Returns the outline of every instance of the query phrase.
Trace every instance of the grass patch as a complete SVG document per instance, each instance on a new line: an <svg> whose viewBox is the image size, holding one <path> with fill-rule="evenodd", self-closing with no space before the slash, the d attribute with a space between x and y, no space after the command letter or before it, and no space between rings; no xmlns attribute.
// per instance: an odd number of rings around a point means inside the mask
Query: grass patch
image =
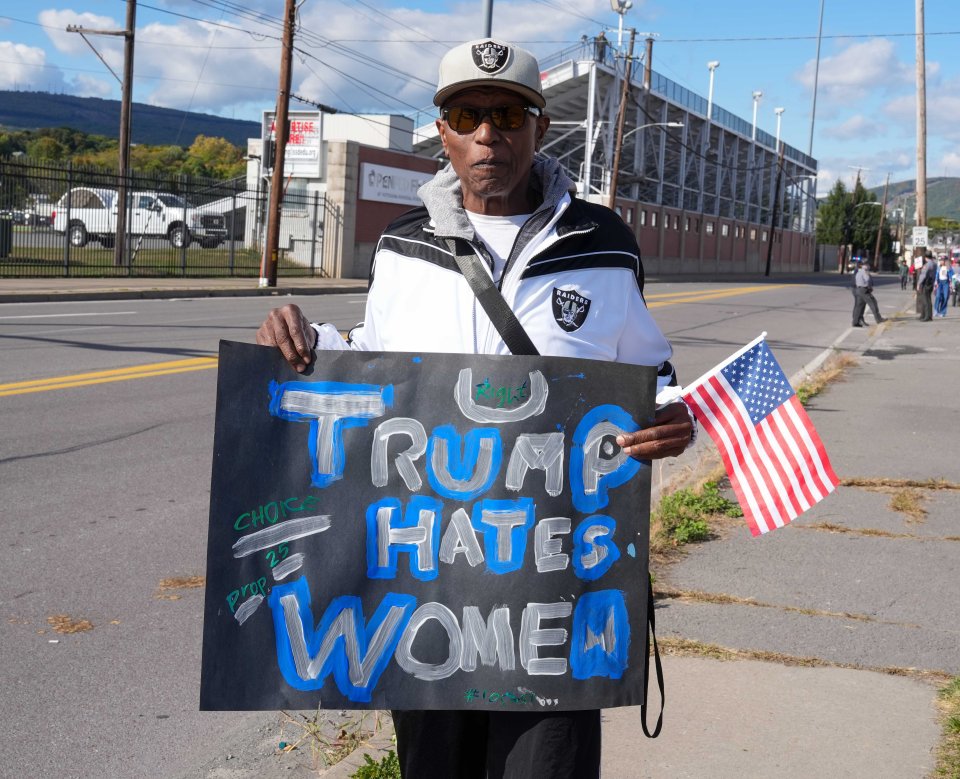
<svg viewBox="0 0 960 779"><path fill-rule="evenodd" d="M312 758L313 768L317 770L337 764L365 743L382 728L380 711L357 712L359 717L334 720L330 714L319 708L309 716L298 711L295 715L282 710L280 752L289 752L302 748L309 749ZM283 733L285 727L292 728L295 734L292 741L284 740ZM370 777L379 777L377 773Z"/></svg>
<svg viewBox="0 0 960 779"><path fill-rule="evenodd" d="M960 490L960 483L950 482L942 478L922 480L904 479L874 478L852 477L841 480L840 486L872 488L881 489L896 489L915 488L929 490Z"/></svg>
<svg viewBox="0 0 960 779"><path fill-rule="evenodd" d="M938 692L938 706L942 715L942 738L937 751L937 765L933 776L948 779L960 779L960 677L955 677Z"/></svg>
<svg viewBox="0 0 960 779"><path fill-rule="evenodd" d="M48 623L57 634L73 634L92 630L94 626L89 620L83 619L76 619L64 614L57 614L47 618Z"/></svg>
<svg viewBox="0 0 960 779"><path fill-rule="evenodd" d="M391 749L387 755L379 761L375 761L367 754L363 755L365 764L359 768L356 772L351 775L351 779L402 779L399 761L396 753Z"/></svg>
<svg viewBox="0 0 960 779"><path fill-rule="evenodd" d="M842 378L845 372L859 363L854 356L847 354L836 354L827 360L823 368L819 370L812 376L804 380L795 390L797 396L801 404L806 406L810 400L822 392L829 384Z"/></svg>
<svg viewBox="0 0 960 779"><path fill-rule="evenodd" d="M897 625L902 627L917 628L918 625L880 620L868 615L848 612L837 612L794 606L774 604L756 600L752 598L745 598L724 593L709 593L701 591L679 590L667 587L657 587L654 591L655 599L675 599L686 602L708 603L718 605L738 605L774 609L791 613L797 613L807 616L837 618L872 623Z"/></svg>
<svg viewBox="0 0 960 779"><path fill-rule="evenodd" d="M904 514L908 517L908 521L919 522L923 521L927 514L924 504L926 499L923 493L915 488L906 488L895 491L891 497L890 508L894 511Z"/></svg>
<svg viewBox="0 0 960 779"><path fill-rule="evenodd" d="M697 487L679 489L663 497L651 517L651 548L655 553L708 539L711 535L709 519L719 517L742 517L743 513L739 505L720 494L718 481L707 481Z"/></svg>
<svg viewBox="0 0 960 779"><path fill-rule="evenodd" d="M728 661L737 660L753 660L776 663L788 666L834 668L874 672L889 675L914 679L942 685L952 681L951 675L939 670L922 669L893 666L863 666L851 663L833 662L814 657L789 655L782 653L759 650L732 649L712 644L680 638L664 637L658 639L658 644L664 654L676 656L699 657ZM944 773L953 779L954 775Z"/></svg>

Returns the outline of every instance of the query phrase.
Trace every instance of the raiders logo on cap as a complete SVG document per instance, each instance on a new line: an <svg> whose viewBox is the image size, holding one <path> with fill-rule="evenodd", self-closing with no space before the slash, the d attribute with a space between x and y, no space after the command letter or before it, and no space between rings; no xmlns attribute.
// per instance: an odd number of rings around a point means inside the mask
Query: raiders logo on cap
<svg viewBox="0 0 960 779"><path fill-rule="evenodd" d="M560 327L567 332L572 332L578 329L584 324L590 308L591 301L574 290L562 290L554 287L552 298L552 306L555 319Z"/></svg>
<svg viewBox="0 0 960 779"><path fill-rule="evenodd" d="M488 40L472 46L471 52L474 63L478 69L490 74L497 73L505 67L509 54L509 47Z"/></svg>

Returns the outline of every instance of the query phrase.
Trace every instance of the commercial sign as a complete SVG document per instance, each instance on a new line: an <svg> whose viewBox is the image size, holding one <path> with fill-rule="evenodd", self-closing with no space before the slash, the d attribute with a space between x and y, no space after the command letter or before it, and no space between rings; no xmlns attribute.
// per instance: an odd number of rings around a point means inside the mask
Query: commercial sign
<svg viewBox="0 0 960 779"><path fill-rule="evenodd" d="M289 129L285 154L284 175L300 178L323 178L322 131L322 113L318 111L293 111L288 113ZM263 113L262 139L276 139L276 130L275 115L273 111ZM269 169L269 162L264 162L264 173Z"/></svg>
<svg viewBox="0 0 960 779"><path fill-rule="evenodd" d="M370 163L361 163L360 199L416 206L422 205L417 193L420 186L433 178L433 174Z"/></svg>

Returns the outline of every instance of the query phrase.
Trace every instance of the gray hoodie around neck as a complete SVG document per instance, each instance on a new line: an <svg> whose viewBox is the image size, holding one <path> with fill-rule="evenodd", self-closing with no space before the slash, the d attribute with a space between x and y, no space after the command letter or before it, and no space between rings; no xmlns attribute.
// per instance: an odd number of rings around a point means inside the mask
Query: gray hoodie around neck
<svg viewBox="0 0 960 779"><path fill-rule="evenodd" d="M418 195L426 207L437 235L443 237L452 237L474 240L474 231L463 207L461 185L452 165L448 164L418 190ZM556 159L537 153L534 158L531 173L530 186L542 195L542 201L535 213L539 214L545 211L552 213L565 194L576 190L575 184L566 174Z"/></svg>

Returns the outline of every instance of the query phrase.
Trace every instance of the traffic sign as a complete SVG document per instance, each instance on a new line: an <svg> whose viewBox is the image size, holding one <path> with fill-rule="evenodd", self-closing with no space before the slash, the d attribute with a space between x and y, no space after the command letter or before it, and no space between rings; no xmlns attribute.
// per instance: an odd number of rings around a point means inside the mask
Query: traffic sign
<svg viewBox="0 0 960 779"><path fill-rule="evenodd" d="M921 246L926 248L929 244L929 228L926 226L914 226L912 229L912 243L914 248Z"/></svg>

